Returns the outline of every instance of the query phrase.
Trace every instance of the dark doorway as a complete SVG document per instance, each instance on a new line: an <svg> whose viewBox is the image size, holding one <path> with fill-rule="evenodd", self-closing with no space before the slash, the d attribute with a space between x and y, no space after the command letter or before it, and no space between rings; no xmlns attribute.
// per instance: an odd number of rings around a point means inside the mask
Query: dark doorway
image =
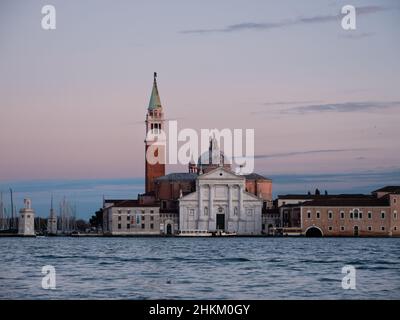
<svg viewBox="0 0 400 320"><path fill-rule="evenodd" d="M216 217L216 226L217 230L225 230L225 214L217 214Z"/></svg>
<svg viewBox="0 0 400 320"><path fill-rule="evenodd" d="M322 233L320 229L316 227L313 227L309 228L306 232L306 236L309 237L322 237Z"/></svg>
<svg viewBox="0 0 400 320"><path fill-rule="evenodd" d="M358 226L354 226L354 236L359 236L359 227Z"/></svg>
<svg viewBox="0 0 400 320"><path fill-rule="evenodd" d="M167 224L167 235L172 235L172 228L171 224Z"/></svg>

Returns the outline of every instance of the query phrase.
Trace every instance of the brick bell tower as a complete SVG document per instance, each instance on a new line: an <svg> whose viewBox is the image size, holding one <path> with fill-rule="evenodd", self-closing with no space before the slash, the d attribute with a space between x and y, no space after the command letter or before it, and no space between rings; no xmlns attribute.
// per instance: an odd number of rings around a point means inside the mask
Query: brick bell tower
<svg viewBox="0 0 400 320"><path fill-rule="evenodd" d="M161 129L165 134L164 121L164 116L158 91L156 77L157 79L157 74L155 71L154 76L153 86L145 122L146 126L145 153L145 189L146 195L155 191L154 180L157 178L165 175L165 135L161 135ZM148 159L149 154L154 159L160 159L157 163Z"/></svg>

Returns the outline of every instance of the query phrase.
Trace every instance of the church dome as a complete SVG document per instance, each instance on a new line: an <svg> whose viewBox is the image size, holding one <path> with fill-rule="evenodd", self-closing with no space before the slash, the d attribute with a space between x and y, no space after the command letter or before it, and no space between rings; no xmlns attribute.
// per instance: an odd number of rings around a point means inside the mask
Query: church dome
<svg viewBox="0 0 400 320"><path fill-rule="evenodd" d="M230 169L231 165L226 162L228 162L223 152L219 148L217 140L216 140L215 136L210 139L209 149L201 155L198 159L197 164L197 168L199 173L203 172L204 173L209 171L219 166L222 166Z"/></svg>

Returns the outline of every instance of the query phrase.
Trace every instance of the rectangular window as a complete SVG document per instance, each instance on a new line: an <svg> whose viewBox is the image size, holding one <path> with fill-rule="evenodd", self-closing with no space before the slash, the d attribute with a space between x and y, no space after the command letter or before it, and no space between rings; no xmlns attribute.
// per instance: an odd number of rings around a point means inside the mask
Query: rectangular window
<svg viewBox="0 0 400 320"><path fill-rule="evenodd" d="M330 231L334 230L333 229L332 226L329 226L328 229Z"/></svg>
<svg viewBox="0 0 400 320"><path fill-rule="evenodd" d="M340 227L341 231L344 231L346 229L344 228L346 227L342 226Z"/></svg>
<svg viewBox="0 0 400 320"><path fill-rule="evenodd" d="M152 224L154 223L150 224L150 228L153 229L154 229L154 224Z"/></svg>
<svg viewBox="0 0 400 320"><path fill-rule="evenodd" d="M372 227L370 226L368 226L368 231L372 231Z"/></svg>
<svg viewBox="0 0 400 320"><path fill-rule="evenodd" d="M194 216L194 209L189 209L189 214L190 216Z"/></svg>
<svg viewBox="0 0 400 320"><path fill-rule="evenodd" d="M385 227L383 226L381 226L381 230L384 231L385 231Z"/></svg>
<svg viewBox="0 0 400 320"><path fill-rule="evenodd" d="M350 212L350 219L353 219L353 212Z"/></svg>
<svg viewBox="0 0 400 320"><path fill-rule="evenodd" d="M370 210L368 213L368 219L372 219L372 213Z"/></svg>
<svg viewBox="0 0 400 320"><path fill-rule="evenodd" d="M127 229L130 229L130 224L128 222L127 227Z"/></svg>
<svg viewBox="0 0 400 320"><path fill-rule="evenodd" d="M307 218L310 219L311 217L311 213L309 210L307 213Z"/></svg>
<svg viewBox="0 0 400 320"><path fill-rule="evenodd" d="M130 220L130 216L129 215L126 217L129 222Z"/></svg>
<svg viewBox="0 0 400 320"><path fill-rule="evenodd" d="M381 219L385 219L385 213L383 210L381 213Z"/></svg>
<svg viewBox="0 0 400 320"><path fill-rule="evenodd" d="M330 211L328 213L328 219L333 219L333 213L334 212Z"/></svg>
<svg viewBox="0 0 400 320"><path fill-rule="evenodd" d="M362 212L359 212L359 218L362 219L363 217L363 216Z"/></svg>
<svg viewBox="0 0 400 320"><path fill-rule="evenodd" d="M318 210L316 214L317 219L321 218L320 217L320 212Z"/></svg>
<svg viewBox="0 0 400 320"><path fill-rule="evenodd" d="M145 229L145 224L143 224L141 225L142 229Z"/></svg>
<svg viewBox="0 0 400 320"><path fill-rule="evenodd" d="M145 221L146 216L144 215L141 216L142 221Z"/></svg>
<svg viewBox="0 0 400 320"><path fill-rule="evenodd" d="M152 221L154 221L154 216L151 216L150 219Z"/></svg>
<svg viewBox="0 0 400 320"><path fill-rule="evenodd" d="M118 216L118 221L121 221L121 216Z"/></svg>
<svg viewBox="0 0 400 320"><path fill-rule="evenodd" d="M340 213L341 220L342 219L346 218L345 217L345 214L342 210Z"/></svg>
<svg viewBox="0 0 400 320"><path fill-rule="evenodd" d="M118 229L121 229L121 224L118 224Z"/></svg>

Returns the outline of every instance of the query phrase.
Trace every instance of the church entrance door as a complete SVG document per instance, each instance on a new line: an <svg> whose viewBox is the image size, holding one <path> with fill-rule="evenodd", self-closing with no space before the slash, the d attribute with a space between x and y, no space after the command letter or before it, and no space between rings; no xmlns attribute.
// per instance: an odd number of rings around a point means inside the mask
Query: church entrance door
<svg viewBox="0 0 400 320"><path fill-rule="evenodd" d="M216 226L217 230L225 230L225 214L217 214L216 217Z"/></svg>

